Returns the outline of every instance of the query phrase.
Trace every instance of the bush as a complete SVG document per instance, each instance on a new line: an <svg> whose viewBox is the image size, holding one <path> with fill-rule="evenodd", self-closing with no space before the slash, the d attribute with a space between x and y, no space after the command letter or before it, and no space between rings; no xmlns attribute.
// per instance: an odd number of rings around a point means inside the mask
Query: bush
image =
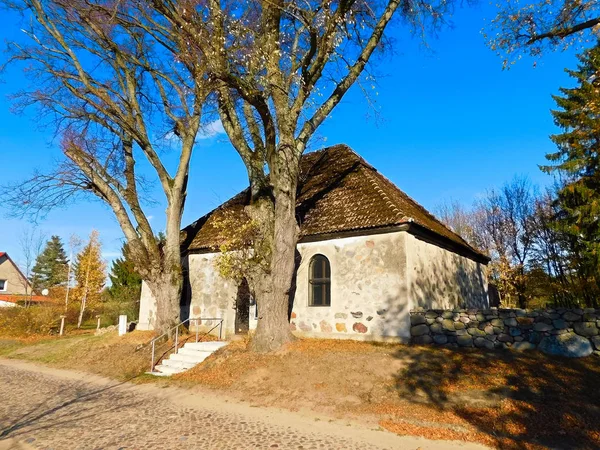
<svg viewBox="0 0 600 450"><path fill-rule="evenodd" d="M96 309L96 314L100 314L103 325L117 324L119 315L126 314L129 321L137 321L139 310L139 302L123 302L111 300L98 305Z"/></svg>
<svg viewBox="0 0 600 450"><path fill-rule="evenodd" d="M7 336L16 336L45 335L58 334L60 327L60 316L65 314L64 308L56 306L38 305L26 308L22 307L9 307L0 309L0 335ZM71 310L66 313L67 316L66 321L72 321L76 314L76 310Z"/></svg>
<svg viewBox="0 0 600 450"><path fill-rule="evenodd" d="M0 308L0 336L21 337L35 335L49 335L58 334L60 329L60 315L66 315L65 322L66 332L75 329L77 325L80 306L79 302L71 302L66 313L63 305L59 304L47 305L36 305L28 307L14 307ZM108 301L97 303L83 313L82 329L95 329L97 325L97 315L101 315L101 326L117 325L119 315L126 314L129 322L136 320L138 315L138 303Z"/></svg>

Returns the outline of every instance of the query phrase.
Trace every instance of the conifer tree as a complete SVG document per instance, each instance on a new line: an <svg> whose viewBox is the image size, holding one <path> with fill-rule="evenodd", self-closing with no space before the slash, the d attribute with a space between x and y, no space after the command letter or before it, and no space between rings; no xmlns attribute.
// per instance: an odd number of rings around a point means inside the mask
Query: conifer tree
<svg viewBox="0 0 600 450"><path fill-rule="evenodd" d="M53 235L46 244L44 250L40 253L36 259L35 264L31 271L30 282L34 289L40 292L45 289L51 289L55 287L65 285L67 280L68 260L61 240L59 236Z"/></svg>
<svg viewBox="0 0 600 450"><path fill-rule="evenodd" d="M139 301L141 290L142 280L139 274L135 269L134 264L129 255L129 250L127 244L122 245L122 256L113 261L109 277L111 281L111 285L108 290L111 298L115 301L134 304Z"/></svg>
<svg viewBox="0 0 600 450"><path fill-rule="evenodd" d="M101 256L101 245L99 241L99 236L97 231L92 231L89 241L82 251L77 255L74 267L76 286L74 290L75 297L80 303L80 310L78 322L78 328L80 328L86 310L99 302L106 280L106 266Z"/></svg>
<svg viewBox="0 0 600 450"><path fill-rule="evenodd" d="M586 296L590 299L595 296L589 290L600 290L600 100L600 43L578 56L580 62L576 70L565 70L569 75L578 81L575 88L560 88L562 96L553 96L560 109L552 111L555 123L563 132L550 137L558 148L556 152L547 155L547 159L554 164L542 168L546 171L560 174L564 184L558 195L560 210L558 215L559 225L571 238L577 258L577 271L584 273L589 285Z"/></svg>

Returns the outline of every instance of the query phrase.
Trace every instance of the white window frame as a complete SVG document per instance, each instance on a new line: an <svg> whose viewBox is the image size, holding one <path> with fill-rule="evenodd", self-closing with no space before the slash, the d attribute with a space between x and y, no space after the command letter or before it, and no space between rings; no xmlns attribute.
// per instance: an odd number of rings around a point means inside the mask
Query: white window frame
<svg viewBox="0 0 600 450"><path fill-rule="evenodd" d="M4 281L4 285L3 289L0 289L0 292L7 292L8 290L8 280L4 279L0 279L0 281Z"/></svg>

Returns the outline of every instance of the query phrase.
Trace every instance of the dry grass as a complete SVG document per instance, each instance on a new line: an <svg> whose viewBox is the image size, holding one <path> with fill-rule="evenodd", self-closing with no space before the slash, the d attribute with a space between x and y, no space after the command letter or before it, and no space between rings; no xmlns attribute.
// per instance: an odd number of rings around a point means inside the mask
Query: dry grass
<svg viewBox="0 0 600 450"><path fill-rule="evenodd" d="M116 333L110 333L100 336L82 333L68 336L33 340L28 342L6 339L0 340L0 354L6 357L17 359L22 359L45 364L58 368L84 371L121 380L125 380L135 378L148 370L150 361L149 349L145 348L139 349L140 345L146 344L153 336L153 332L134 332L120 338Z"/></svg>
<svg viewBox="0 0 600 450"><path fill-rule="evenodd" d="M247 350L246 342L237 342L217 353L203 364L174 378L180 382L199 384L219 389L255 404L293 409L309 409L341 416L376 420L384 428L400 434L418 435L432 439L451 439L480 442L501 448L537 449L557 446L567 448L600 448L600 359L593 357L577 360L546 357L539 353L518 354L509 352L482 353L476 350L455 350L346 341L305 339L294 342L277 354L257 355Z"/></svg>
<svg viewBox="0 0 600 450"><path fill-rule="evenodd" d="M170 382L184 386L198 385L221 391L256 405L309 410L338 417L351 418L375 424L398 434L418 435L431 439L450 439L480 442L500 448L530 449L545 448L600 448L600 359L595 357L577 360L546 357L538 353L518 354L510 352L483 353L475 350L457 350L348 341L301 339L274 354L256 354L248 351L248 340L237 341L218 351L202 364L182 374L172 377ZM160 382L165 380L140 376L149 365L149 348L138 349L152 338L152 333L135 332L121 338L114 334L101 336L83 335L64 338L20 340L0 339L0 355L37 361L61 368L83 370L113 378Z"/></svg>

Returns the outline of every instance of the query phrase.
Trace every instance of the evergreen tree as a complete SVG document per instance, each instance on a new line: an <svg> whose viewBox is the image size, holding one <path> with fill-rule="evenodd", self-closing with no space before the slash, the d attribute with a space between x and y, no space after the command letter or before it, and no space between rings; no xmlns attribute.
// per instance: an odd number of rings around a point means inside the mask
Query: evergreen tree
<svg viewBox="0 0 600 450"><path fill-rule="evenodd" d="M111 299L118 302L132 303L133 304L139 301L141 290L142 280L129 256L128 244L124 244L122 248L122 257L113 261L110 275L111 285L108 290Z"/></svg>
<svg viewBox="0 0 600 450"><path fill-rule="evenodd" d="M85 311L96 304L101 300L102 293L106 280L106 266L101 256L101 246L97 231L93 231L90 236L89 242L77 256L74 267L74 272L76 283L76 287L74 290L74 296L80 303L80 311L78 323L78 329L82 322Z"/></svg>
<svg viewBox="0 0 600 450"><path fill-rule="evenodd" d="M556 152L547 155L547 159L554 164L542 168L548 172L559 173L564 184L558 194L558 204L560 208L557 225L570 236L574 262L578 266L572 268L585 278L587 286L583 294L587 304L596 304L596 295L600 289L600 101L600 43L578 56L580 62L577 70L567 70L568 74L578 81L575 88L560 88L562 96L553 96L560 110L552 111L555 123L563 132L550 137L558 148Z"/></svg>
<svg viewBox="0 0 600 450"><path fill-rule="evenodd" d="M36 259L35 264L31 271L30 281L34 290L40 292L45 289L51 289L58 286L63 286L67 283L68 260L61 240L59 236L54 235L46 244L44 250L40 253Z"/></svg>

